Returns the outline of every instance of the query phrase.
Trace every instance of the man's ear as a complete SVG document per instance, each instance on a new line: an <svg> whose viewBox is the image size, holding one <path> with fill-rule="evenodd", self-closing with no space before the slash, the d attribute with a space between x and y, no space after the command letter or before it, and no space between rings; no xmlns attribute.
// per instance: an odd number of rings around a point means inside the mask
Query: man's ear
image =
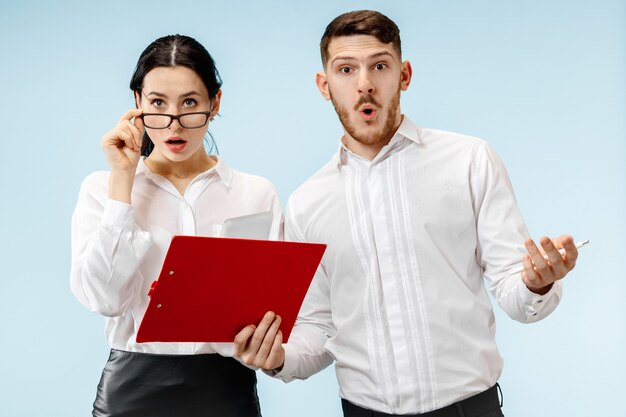
<svg viewBox="0 0 626 417"><path fill-rule="evenodd" d="M408 88L410 84L412 76L412 68L410 62L407 60L402 63L401 76L401 81L400 85L402 91L406 91Z"/></svg>
<svg viewBox="0 0 626 417"><path fill-rule="evenodd" d="M330 100L330 94L329 90L328 83L325 72L317 72L316 75L316 84L320 92L325 99L326 100Z"/></svg>

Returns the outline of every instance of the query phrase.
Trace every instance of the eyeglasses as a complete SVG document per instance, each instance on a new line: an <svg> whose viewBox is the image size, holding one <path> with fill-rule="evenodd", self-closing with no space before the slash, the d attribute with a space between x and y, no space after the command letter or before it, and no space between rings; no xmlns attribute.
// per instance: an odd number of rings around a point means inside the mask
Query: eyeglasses
<svg viewBox="0 0 626 417"><path fill-rule="evenodd" d="M178 120L181 127L188 129L192 129L204 127L207 123L212 112L191 112L177 115L158 113L144 113L139 116L143 121L145 127L153 129L165 129L169 127L174 120Z"/></svg>

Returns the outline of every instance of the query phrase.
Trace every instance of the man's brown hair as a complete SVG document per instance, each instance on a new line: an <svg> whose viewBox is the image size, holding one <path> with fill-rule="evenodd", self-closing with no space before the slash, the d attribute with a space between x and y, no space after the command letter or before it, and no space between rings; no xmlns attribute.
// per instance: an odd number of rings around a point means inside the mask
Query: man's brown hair
<svg viewBox="0 0 626 417"><path fill-rule="evenodd" d="M355 35L368 35L373 36L381 42L387 44L390 42L401 58L401 50L400 31L396 24L386 16L379 12L370 10L360 10L342 14L329 23L321 39L320 45L320 49L323 66L325 67L328 59L328 48L332 39L336 37Z"/></svg>

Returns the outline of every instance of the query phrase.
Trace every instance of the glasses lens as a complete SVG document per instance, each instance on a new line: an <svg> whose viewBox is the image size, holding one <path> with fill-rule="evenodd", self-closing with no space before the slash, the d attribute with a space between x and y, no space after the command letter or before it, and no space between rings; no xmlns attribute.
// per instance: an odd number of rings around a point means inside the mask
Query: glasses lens
<svg viewBox="0 0 626 417"><path fill-rule="evenodd" d="M169 116L163 115L144 115L143 118L144 124L146 127L158 129L165 128L169 126L171 120Z"/></svg>
<svg viewBox="0 0 626 417"><path fill-rule="evenodd" d="M185 128L196 128L203 127L206 123L208 119L208 115L202 113L200 114L195 114L191 114L181 115L179 120L181 125Z"/></svg>

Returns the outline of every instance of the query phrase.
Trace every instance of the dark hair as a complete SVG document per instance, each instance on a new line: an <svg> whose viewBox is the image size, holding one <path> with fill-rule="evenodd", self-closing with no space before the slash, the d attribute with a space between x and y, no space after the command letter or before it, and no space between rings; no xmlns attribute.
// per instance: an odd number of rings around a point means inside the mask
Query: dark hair
<svg viewBox="0 0 626 417"><path fill-rule="evenodd" d="M222 85L222 81L213 59L207 50L196 40L188 36L176 34L162 37L154 41L144 50L139 58L130 82L130 89L140 94L143 87L144 78L148 72L157 67L165 67L184 66L194 71L202 80L208 91L211 100L215 97ZM154 145L145 131L142 141L141 155L147 156L152 152Z"/></svg>
<svg viewBox="0 0 626 417"><path fill-rule="evenodd" d="M332 39L336 37L355 35L368 35L373 36L381 42L386 44L391 43L401 58L401 50L400 31L396 24L386 16L379 12L370 10L360 10L342 14L329 23L321 39L320 45L320 49L323 66L325 67L328 59L328 48Z"/></svg>

